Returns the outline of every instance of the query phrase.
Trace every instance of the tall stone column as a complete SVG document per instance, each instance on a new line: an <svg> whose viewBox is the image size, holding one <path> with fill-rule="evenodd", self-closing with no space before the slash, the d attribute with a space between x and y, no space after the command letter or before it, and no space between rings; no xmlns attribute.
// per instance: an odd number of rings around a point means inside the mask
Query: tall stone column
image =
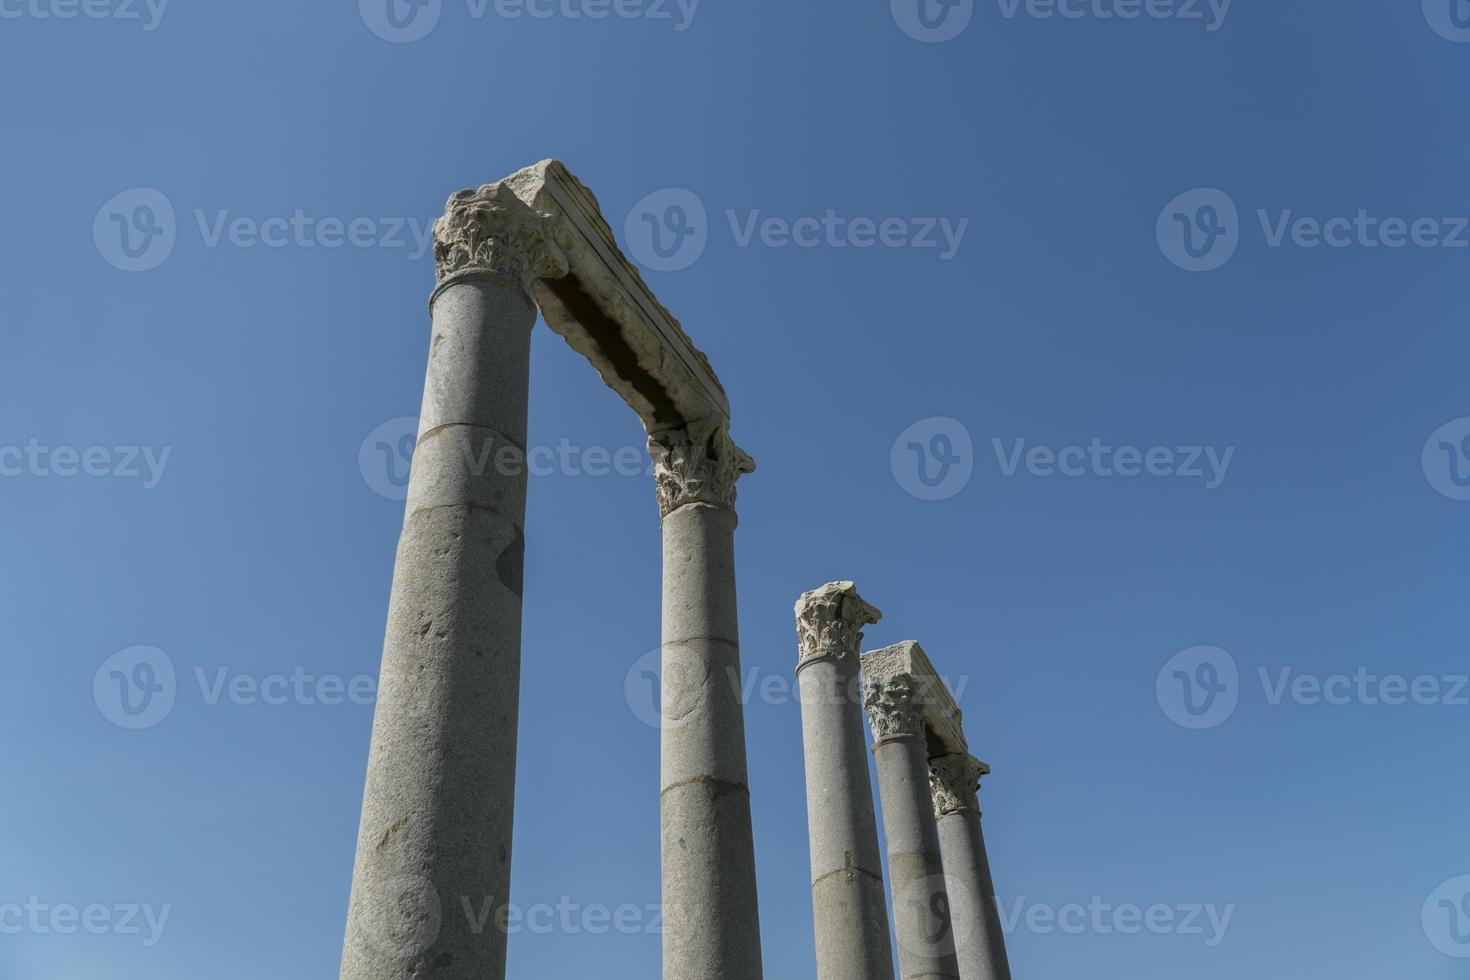
<svg viewBox="0 0 1470 980"><path fill-rule="evenodd" d="M672 980L758 980L762 975L753 844L741 694L734 557L735 485L740 474L754 470L754 462L731 442L723 421L706 420L650 434L649 448L654 461L663 537L661 794L660 798L663 922L663 976Z"/></svg>
<svg viewBox="0 0 1470 980"><path fill-rule="evenodd" d="M499 184L457 193L434 229L439 282L431 299L432 336L419 431L392 588L341 972L349 980L473 980L503 980L507 941L500 909L508 902L517 733L526 478L525 456L530 336L537 313L530 294L535 277L565 274L565 261L546 236L544 219Z"/></svg>
<svg viewBox="0 0 1470 980"><path fill-rule="evenodd" d="M795 608L800 658L796 669L801 701L818 980L893 980L894 973L881 861L866 750L859 683L859 651L863 626L877 622L882 614L858 595L853 582L836 582L802 595Z"/></svg>
<svg viewBox="0 0 1470 980"><path fill-rule="evenodd" d="M872 726L892 890L900 972L903 980L959 980L940 846L928 778L927 753L923 724L914 698L915 685L911 677L901 674L877 679L865 677L865 705Z"/></svg>
<svg viewBox="0 0 1470 980"><path fill-rule="evenodd" d="M946 873L949 881L950 906L956 936L957 956L962 980L1011 980L1003 931L982 830L978 794L981 777L989 773L989 767L966 753L944 755L930 760L930 781Z"/></svg>

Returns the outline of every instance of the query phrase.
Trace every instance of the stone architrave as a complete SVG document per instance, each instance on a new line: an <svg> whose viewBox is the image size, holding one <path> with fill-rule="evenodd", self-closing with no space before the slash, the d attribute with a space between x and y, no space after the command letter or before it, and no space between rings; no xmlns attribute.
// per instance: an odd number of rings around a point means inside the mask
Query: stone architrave
<svg viewBox="0 0 1470 980"><path fill-rule="evenodd" d="M661 800L665 977L761 977L757 900L740 691L722 673L739 667L733 564L734 482L755 465L729 438L729 402L709 363L621 252L591 193L557 161L546 160L495 183L455 194L434 230L439 283L431 299L432 337L421 424L394 580L341 975L352 980L394 980L431 974L440 980L502 980L505 968L505 932L498 913L508 900L518 697L529 337L537 310L635 411L650 438L664 535L664 719ZM520 465L471 466L507 444L520 454ZM461 911L491 909L489 925Z"/></svg>
<svg viewBox="0 0 1470 980"><path fill-rule="evenodd" d="M959 980L955 933L949 905L949 892L929 781L929 757L965 749L959 711L919 644L908 641L861 655L865 707L872 728L892 892L900 974L906 980Z"/></svg>

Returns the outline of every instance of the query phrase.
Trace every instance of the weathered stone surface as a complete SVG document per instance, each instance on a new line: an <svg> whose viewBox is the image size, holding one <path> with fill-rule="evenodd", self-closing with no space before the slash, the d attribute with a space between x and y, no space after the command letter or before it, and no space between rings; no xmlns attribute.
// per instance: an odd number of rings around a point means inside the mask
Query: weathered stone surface
<svg viewBox="0 0 1470 980"><path fill-rule="evenodd" d="M539 282L535 296L549 326L592 363L606 382L630 404L651 433L714 416L727 421L730 413L726 394L705 356L685 334L677 319L659 302L617 244L593 194L557 160L544 160L504 180L534 210L551 215L550 236L568 260L568 275Z"/></svg>
<svg viewBox="0 0 1470 980"><path fill-rule="evenodd" d="M799 666L810 660L827 657L843 660L851 659L855 671L861 642L863 626L878 623L882 612L858 596L854 583L847 581L837 581L805 593L799 598L795 608L799 648Z"/></svg>
<svg viewBox="0 0 1470 980"><path fill-rule="evenodd" d="M978 794L981 777L990 772L989 766L967 753L956 753L929 759L930 783L936 818L952 813L967 810L979 813Z"/></svg>
<svg viewBox="0 0 1470 980"><path fill-rule="evenodd" d="M706 503L733 509L736 495L736 482L741 475L755 471L754 461L730 440L726 424L716 416L709 416L694 423L649 434L649 451L654 463L657 496L661 514L665 516L676 509L690 503Z"/></svg>
<svg viewBox="0 0 1470 980"><path fill-rule="evenodd" d="M958 978L959 972L940 842L929 778L928 758L937 746L944 755L953 746L963 752L964 742L959 710L919 644L908 641L861 655L865 705L873 732L893 900L900 973L903 978Z"/></svg>
<svg viewBox="0 0 1470 980"><path fill-rule="evenodd" d="M818 980L893 980L893 959L859 694L857 668L862 626L877 622L880 612L859 597L852 582L835 582L802 595L796 606L799 655L797 670L801 704Z"/></svg>
<svg viewBox="0 0 1470 980"><path fill-rule="evenodd" d="M665 977L760 979L761 975L759 923L742 705L734 561L735 513L730 507L692 501L670 511L662 520L664 546L661 771L661 847L664 907L663 962Z"/></svg>
<svg viewBox="0 0 1470 980"><path fill-rule="evenodd" d="M549 235L550 216L534 210L518 198L508 183L502 181L456 192L448 201L445 214L435 221L433 228L436 275L441 282L453 275L471 269L492 271L513 278L529 297L540 278L560 278L568 273L567 261Z"/></svg>
<svg viewBox="0 0 1470 980"><path fill-rule="evenodd" d="M913 641L903 642L862 654L862 673L867 685L893 689L896 696L900 688L907 688L907 699L919 716L919 720L928 740L929 756L936 756L966 752L968 747L962 726L963 716L944 682L919 644ZM896 688L893 682L902 677Z"/></svg>
<svg viewBox="0 0 1470 980"><path fill-rule="evenodd" d="M392 980L431 976L445 980L481 980L504 977L506 936L501 929L462 914L465 906L495 909L508 902L515 776L526 475L524 469L479 471L467 461L491 437L524 447L529 336L536 312L516 281L493 272L449 279L436 296L423 414L427 421L413 462L405 520L395 568L341 973L351 980Z"/></svg>
<svg viewBox="0 0 1470 980"><path fill-rule="evenodd" d="M957 957L962 980L1010 980L1010 971L1000 916L982 830L978 793L981 777L991 772L988 766L968 754L954 754L930 760L930 779L949 891L950 907L955 936Z"/></svg>

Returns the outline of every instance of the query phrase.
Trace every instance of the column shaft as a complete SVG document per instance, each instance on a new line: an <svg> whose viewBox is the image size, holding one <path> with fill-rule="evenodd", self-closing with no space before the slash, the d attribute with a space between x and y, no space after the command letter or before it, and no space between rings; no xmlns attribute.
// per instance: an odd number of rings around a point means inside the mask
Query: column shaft
<svg viewBox="0 0 1470 980"><path fill-rule="evenodd" d="M892 888L901 980L959 980L940 846L929 785L926 749L921 735L907 734L878 739L875 750Z"/></svg>
<svg viewBox="0 0 1470 980"><path fill-rule="evenodd" d="M978 810L967 808L945 814L937 820L945 868L949 880L949 894L956 935L957 957L962 980L1012 980L1003 933Z"/></svg>
<svg viewBox="0 0 1470 980"><path fill-rule="evenodd" d="M803 662L798 669L802 714L818 980L894 980L893 962L877 832L856 671L849 666L855 655L840 659L831 657Z"/></svg>
<svg viewBox="0 0 1470 980"><path fill-rule="evenodd" d="M666 512L662 524L664 548L661 769L661 849L664 914L663 975L671 980L758 980L762 976L754 855L741 697L733 538L737 518L731 506L691 501Z"/></svg>
<svg viewBox="0 0 1470 980"><path fill-rule="evenodd" d="M441 980L500 980L505 974L506 936L498 912L508 902L517 732L526 479L525 454L530 334L537 314L521 280L484 270L457 275L438 290L432 305L432 342L417 446L394 574L341 974L351 980L393 980L432 976Z"/></svg>

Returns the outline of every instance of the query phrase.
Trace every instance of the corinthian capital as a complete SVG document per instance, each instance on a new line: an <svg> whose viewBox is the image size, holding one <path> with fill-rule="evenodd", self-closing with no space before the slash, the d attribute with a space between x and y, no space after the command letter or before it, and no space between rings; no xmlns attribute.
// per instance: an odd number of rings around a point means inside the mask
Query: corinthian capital
<svg viewBox="0 0 1470 980"><path fill-rule="evenodd" d="M878 679L864 678L864 706L868 715L875 742L893 738L922 735L922 723L919 709L914 703L914 685L910 675L900 674Z"/></svg>
<svg viewBox="0 0 1470 980"><path fill-rule="evenodd" d="M957 753L930 759L929 777L932 798L936 818L951 813L969 811L979 814L978 793L981 777L991 772L989 766L966 753Z"/></svg>
<svg viewBox="0 0 1470 980"><path fill-rule="evenodd" d="M505 181L457 192L449 199L444 215L435 221L433 230L437 280L442 281L453 274L468 269L485 269L512 277L531 295L535 280L542 278L559 278L568 272L567 260L551 238L549 230L550 215L534 210L517 197Z"/></svg>
<svg viewBox="0 0 1470 980"><path fill-rule="evenodd" d="M856 666L863 634L861 627L879 622L882 613L859 596L853 582L840 580L802 594L795 606L796 623L799 642L799 667L819 659L830 658Z"/></svg>
<svg viewBox="0 0 1470 980"><path fill-rule="evenodd" d="M661 513L664 517L681 506L697 502L733 508L736 493L735 484L741 474L754 472L755 461L735 445L728 435L727 424L723 418L711 417L676 428L661 430L650 434L648 447L654 463L657 494Z"/></svg>

